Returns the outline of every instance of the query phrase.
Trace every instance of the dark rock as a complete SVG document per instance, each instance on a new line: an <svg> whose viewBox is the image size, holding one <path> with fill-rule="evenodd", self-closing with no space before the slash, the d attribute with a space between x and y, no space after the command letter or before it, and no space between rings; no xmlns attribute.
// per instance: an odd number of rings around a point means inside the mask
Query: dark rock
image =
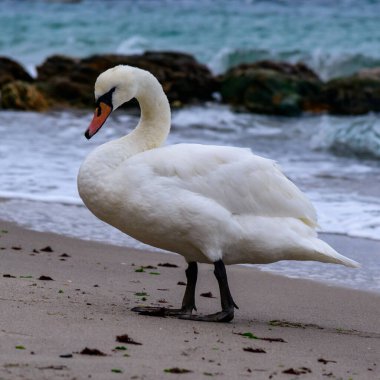
<svg viewBox="0 0 380 380"><path fill-rule="evenodd" d="M25 70L20 64L8 58L4 57L0 57L0 89L4 85L11 82L18 80L26 82L32 82L33 79Z"/></svg>
<svg viewBox="0 0 380 380"><path fill-rule="evenodd" d="M49 105L43 94L41 92L36 85L20 81L14 81L16 82L11 82L3 86L1 90L1 95L0 104L1 108L5 109L26 110L43 111L47 109Z"/></svg>
<svg viewBox="0 0 380 380"><path fill-rule="evenodd" d="M322 96L329 112L333 114L344 115L356 115L365 114L372 111L376 112L380 112L380 70L370 69L372 70L364 70L355 75L333 79L326 83L323 89Z"/></svg>
<svg viewBox="0 0 380 380"><path fill-rule="evenodd" d="M280 62L263 61L250 64L243 64L229 70L220 78L221 82L221 94L224 102L237 106L243 106L250 111L257 113L292 116L298 115L305 111L319 111L319 100L322 86L322 82L314 72L302 63L292 64Z"/></svg>
<svg viewBox="0 0 380 380"><path fill-rule="evenodd" d="M117 65L123 64L135 66L150 71L160 81L171 103L178 105L195 101L211 99L213 93L216 89L216 81L207 67L199 63L191 56L187 54L168 52L148 52L141 55L117 55L113 54L97 55L82 59L77 59L58 55L50 57L38 68L38 79L44 92L58 105L80 107L92 107L94 103L93 89L95 81L99 74L108 69Z"/></svg>
<svg viewBox="0 0 380 380"><path fill-rule="evenodd" d="M61 55L55 55L46 59L43 64L37 67L37 71L38 75L37 79L41 82L45 82L50 80L54 77L65 77L69 75L79 64L81 60Z"/></svg>

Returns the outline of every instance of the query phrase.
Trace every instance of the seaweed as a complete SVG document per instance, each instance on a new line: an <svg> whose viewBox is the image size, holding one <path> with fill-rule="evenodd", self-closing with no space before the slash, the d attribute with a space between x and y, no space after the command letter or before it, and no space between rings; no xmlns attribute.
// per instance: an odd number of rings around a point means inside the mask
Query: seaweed
<svg viewBox="0 0 380 380"><path fill-rule="evenodd" d="M287 343L284 339L280 338L261 337L256 336L250 332L240 333L234 333L233 331L233 334L238 335L251 339L256 339L271 342L278 342Z"/></svg>
<svg viewBox="0 0 380 380"><path fill-rule="evenodd" d="M73 355L71 354L63 354L58 356L61 358L73 358Z"/></svg>
<svg viewBox="0 0 380 380"><path fill-rule="evenodd" d="M164 372L169 373L178 374L191 373L192 371L187 369L175 367L171 368L164 369Z"/></svg>
<svg viewBox="0 0 380 380"><path fill-rule="evenodd" d="M95 348L94 349L86 347L79 353L82 355L99 356L107 356L106 354L99 350Z"/></svg>
<svg viewBox="0 0 380 380"><path fill-rule="evenodd" d="M49 276L41 275L38 279L38 280L45 281L55 281Z"/></svg>
<svg viewBox="0 0 380 380"><path fill-rule="evenodd" d="M213 296L212 292L208 291L210 292L201 293L200 296L207 298L215 298L217 297Z"/></svg>
<svg viewBox="0 0 380 380"><path fill-rule="evenodd" d="M54 252L54 250L50 247L52 246L47 246L45 247L40 249L41 252Z"/></svg>
<svg viewBox="0 0 380 380"><path fill-rule="evenodd" d="M324 364L325 365L328 363L337 363L337 361L332 360L328 360L321 358L319 358L318 361L319 362Z"/></svg>
<svg viewBox="0 0 380 380"><path fill-rule="evenodd" d="M145 292L137 292L136 291L135 296L142 297L149 296L149 294Z"/></svg>
<svg viewBox="0 0 380 380"><path fill-rule="evenodd" d="M243 351L254 353L266 353L266 351L264 349L260 348L245 347L244 349L243 347Z"/></svg>
<svg viewBox="0 0 380 380"><path fill-rule="evenodd" d="M312 372L310 368L305 367L301 367L297 369L293 368L290 368L286 370L282 371L282 373L287 374L299 375L304 374L310 373Z"/></svg>
<svg viewBox="0 0 380 380"><path fill-rule="evenodd" d="M164 263L160 263L157 265L161 267L174 268L178 268L178 265L166 262Z"/></svg>
<svg viewBox="0 0 380 380"><path fill-rule="evenodd" d="M126 334L121 335L116 337L116 341L120 343L130 344L137 345L142 345L142 343L137 342L130 337Z"/></svg>

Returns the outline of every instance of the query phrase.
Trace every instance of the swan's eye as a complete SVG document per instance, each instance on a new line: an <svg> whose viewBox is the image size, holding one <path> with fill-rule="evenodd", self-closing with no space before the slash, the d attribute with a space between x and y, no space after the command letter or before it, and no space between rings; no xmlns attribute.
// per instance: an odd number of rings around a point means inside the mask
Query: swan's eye
<svg viewBox="0 0 380 380"><path fill-rule="evenodd" d="M104 103L113 108L112 99L113 92L116 90L116 87L114 87L106 93L102 95L97 99L96 104L97 108L99 108L99 104L102 103Z"/></svg>

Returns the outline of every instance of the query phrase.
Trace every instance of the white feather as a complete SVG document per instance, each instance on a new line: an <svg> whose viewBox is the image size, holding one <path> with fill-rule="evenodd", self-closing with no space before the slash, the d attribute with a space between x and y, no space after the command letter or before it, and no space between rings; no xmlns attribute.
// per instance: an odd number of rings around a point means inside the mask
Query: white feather
<svg viewBox="0 0 380 380"><path fill-rule="evenodd" d="M87 207L101 219L144 243L181 254L189 261L212 262L222 258L226 264L245 263L267 263L283 260L313 260L356 267L357 263L339 254L316 236L317 217L314 207L301 191L283 175L275 162L255 155L248 149L229 147L192 144L182 144L160 147L170 130L170 110L166 97L156 79L142 70L128 67L120 67L98 78L97 85L105 91L119 81L133 81L130 86L123 82L123 91L133 88L136 93L120 93L117 88L114 95L117 99L137 97L141 106L142 118L137 128L126 137L103 145L95 150L82 165L78 178L79 191Z"/></svg>

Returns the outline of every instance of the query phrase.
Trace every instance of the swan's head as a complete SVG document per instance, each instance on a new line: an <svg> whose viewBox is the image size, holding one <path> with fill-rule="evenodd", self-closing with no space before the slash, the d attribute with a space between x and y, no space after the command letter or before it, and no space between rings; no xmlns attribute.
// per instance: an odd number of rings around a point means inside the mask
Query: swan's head
<svg viewBox="0 0 380 380"><path fill-rule="evenodd" d="M135 97L137 90L137 86L136 73L140 70L130 66L119 65L100 74L95 83L95 94L96 108L93 119L85 134L86 138L89 139L100 129L107 119L111 112L130 100Z"/></svg>

